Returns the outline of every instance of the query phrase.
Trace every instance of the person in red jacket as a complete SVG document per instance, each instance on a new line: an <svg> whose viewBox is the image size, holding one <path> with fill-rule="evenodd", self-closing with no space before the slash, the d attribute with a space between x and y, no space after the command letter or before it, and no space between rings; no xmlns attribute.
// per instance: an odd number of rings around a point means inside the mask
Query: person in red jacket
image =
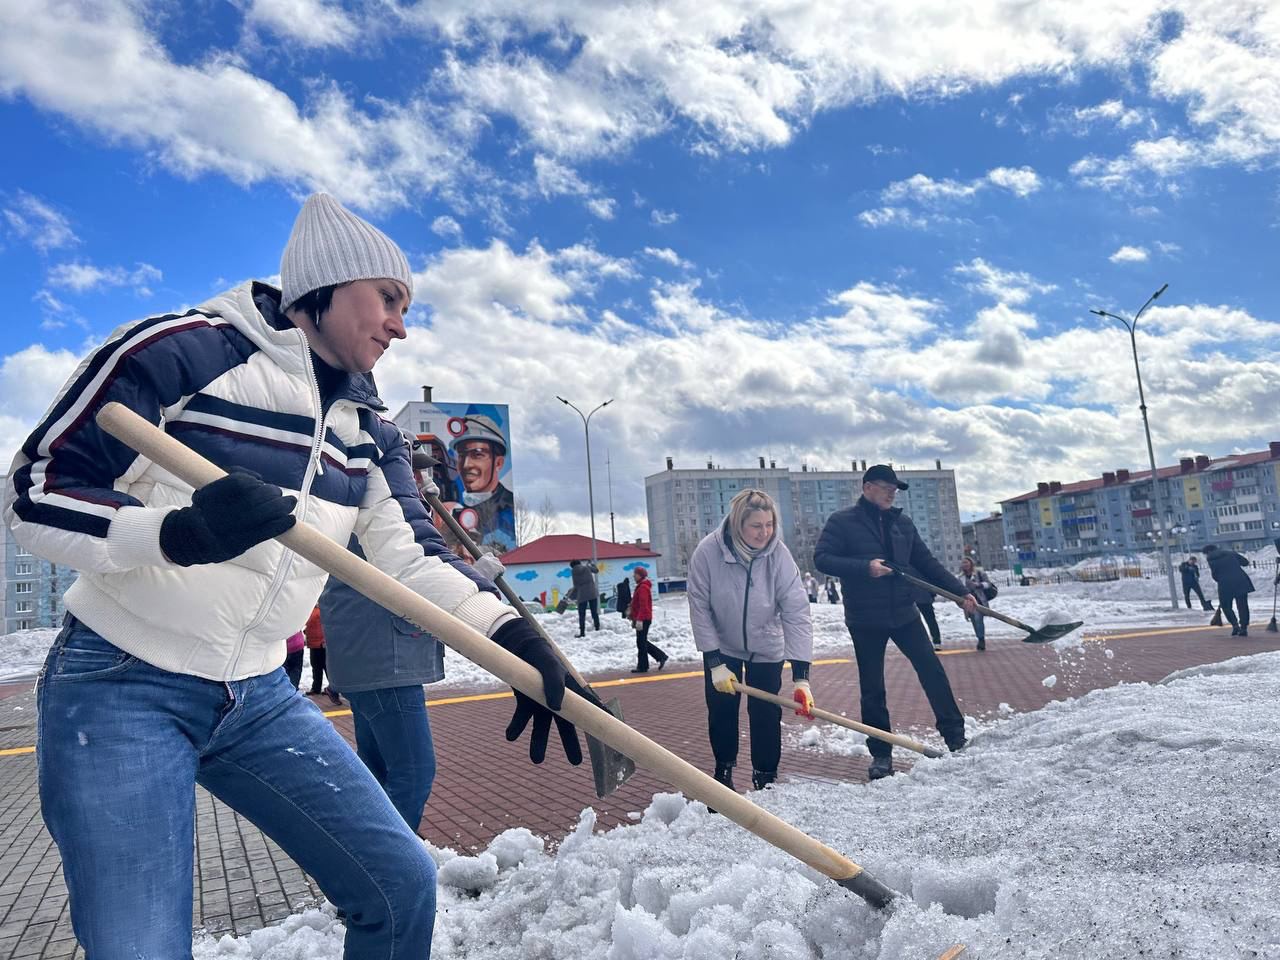
<svg viewBox="0 0 1280 960"><path fill-rule="evenodd" d="M633 573L636 584L628 610L628 616L637 634L636 639L638 654L637 667L630 672L637 673L648 672L650 655L657 661L659 671L665 664L668 657L662 650L647 640L653 614L652 599L652 584L644 567L637 567Z"/></svg>
<svg viewBox="0 0 1280 960"><path fill-rule="evenodd" d="M304 628L304 633L309 654L312 676L311 687L307 694L314 696L324 693L335 706L342 703L339 693L331 688L324 688L323 683L326 669L327 655L324 632L318 604L313 610Z"/></svg>

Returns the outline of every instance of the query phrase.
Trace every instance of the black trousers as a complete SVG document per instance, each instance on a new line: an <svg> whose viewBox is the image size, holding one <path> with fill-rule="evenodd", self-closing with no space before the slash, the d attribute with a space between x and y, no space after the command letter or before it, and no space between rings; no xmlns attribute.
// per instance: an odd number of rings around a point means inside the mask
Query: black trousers
<svg viewBox="0 0 1280 960"><path fill-rule="evenodd" d="M964 719L958 707L941 663L918 616L899 626L887 627L847 624L852 635L859 674L862 723L885 730L891 730L884 678L884 657L888 641L892 640L911 663L935 715L937 728L948 743L958 741L964 737ZM868 748L873 757L891 756L892 745L876 738L868 738Z"/></svg>
<svg viewBox="0 0 1280 960"><path fill-rule="evenodd" d="M1250 612L1247 593L1238 595L1226 594L1219 594L1219 602L1223 613L1232 627L1247 628L1250 622ZM1238 620L1232 609L1233 601L1239 612Z"/></svg>
<svg viewBox="0 0 1280 960"><path fill-rule="evenodd" d="M599 604L598 597L587 600L579 601L577 605L579 624L579 634L585 633L586 608L590 607L595 631L600 631Z"/></svg>
<svg viewBox="0 0 1280 960"><path fill-rule="evenodd" d="M1206 606L1206 602L1204 595L1198 582L1192 581L1183 583L1184 598L1188 609L1192 608L1191 593L1194 592L1199 599L1201 607Z"/></svg>
<svg viewBox="0 0 1280 960"><path fill-rule="evenodd" d="M664 664L668 658L664 651L648 640L648 635L652 620L647 620L638 622L637 627L636 641L638 654L637 669L646 672L649 668L649 657L651 656L660 664Z"/></svg>
<svg viewBox="0 0 1280 960"><path fill-rule="evenodd" d="M736 765L739 742L739 709L741 694L724 694L715 689L711 680L711 668L704 666L704 689L708 712L708 725L710 742L717 765ZM747 706L751 759L754 770L777 773L781 753L781 707L755 698L749 698ZM723 661L739 680L743 680L744 668L747 685L776 694L781 690L783 662L747 662L722 655Z"/></svg>
<svg viewBox="0 0 1280 960"><path fill-rule="evenodd" d="M299 685L303 666L303 650L306 648L299 648L298 650L288 653L284 662L284 667L287 676L296 689Z"/></svg>
<svg viewBox="0 0 1280 960"><path fill-rule="evenodd" d="M322 647L309 648L309 655L312 677L310 693L322 693L326 661L326 650Z"/></svg>
<svg viewBox="0 0 1280 960"><path fill-rule="evenodd" d="M918 603L917 606L928 628L929 635L934 645L941 644L941 635L939 626L932 601L925 603Z"/></svg>

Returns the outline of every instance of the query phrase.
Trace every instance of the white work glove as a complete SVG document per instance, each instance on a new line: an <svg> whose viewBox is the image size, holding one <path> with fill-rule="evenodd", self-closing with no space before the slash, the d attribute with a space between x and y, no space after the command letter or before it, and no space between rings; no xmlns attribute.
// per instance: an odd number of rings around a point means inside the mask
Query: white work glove
<svg viewBox="0 0 1280 960"><path fill-rule="evenodd" d="M802 716L813 718L812 711L815 705L808 680L796 680L793 685L792 699L796 704L796 714Z"/></svg>
<svg viewBox="0 0 1280 960"><path fill-rule="evenodd" d="M736 693L735 683L736 679L733 673L725 664L721 663L712 668L711 679L714 687L719 693L732 694Z"/></svg>
<svg viewBox="0 0 1280 960"><path fill-rule="evenodd" d="M505 572L505 567L494 555L484 554L474 561L473 568L482 576L491 581L496 581L498 577Z"/></svg>

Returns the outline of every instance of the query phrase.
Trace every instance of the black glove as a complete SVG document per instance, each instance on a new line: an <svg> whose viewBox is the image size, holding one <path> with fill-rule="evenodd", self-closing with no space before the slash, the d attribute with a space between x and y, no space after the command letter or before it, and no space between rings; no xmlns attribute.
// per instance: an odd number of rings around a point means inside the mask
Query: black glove
<svg viewBox="0 0 1280 960"><path fill-rule="evenodd" d="M192 506L169 512L162 523L159 537L160 547L169 560L181 566L222 562L238 556L254 546L289 530L297 520L291 513L297 502L294 496L285 496L279 487L265 482L254 472L238 468L227 475L194 492Z"/></svg>
<svg viewBox="0 0 1280 960"><path fill-rule="evenodd" d="M551 723L554 718L567 761L575 766L582 762L581 748L574 724L553 712L561 707L566 686L583 697L587 694L568 674L565 666L548 643L524 620L512 620L500 627L491 639L535 668L541 675L545 700L551 710L519 691L515 691L516 708L504 736L511 743L520 737L532 719L533 725L529 747L530 760L539 765L545 758Z"/></svg>

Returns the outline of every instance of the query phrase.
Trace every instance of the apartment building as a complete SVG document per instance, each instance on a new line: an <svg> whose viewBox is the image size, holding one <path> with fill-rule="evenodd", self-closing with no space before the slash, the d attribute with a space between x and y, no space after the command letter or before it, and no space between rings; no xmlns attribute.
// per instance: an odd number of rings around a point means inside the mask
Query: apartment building
<svg viewBox="0 0 1280 960"><path fill-rule="evenodd" d="M1151 472L1122 469L1105 472L1099 477L1065 484L1057 481L1039 482L1036 489L1002 502L1004 549L1012 561L1040 565L1070 564L1090 556L1155 549L1167 541L1172 549L1185 553L1209 543L1243 552L1263 547L1280 535L1280 442L1271 442L1267 450L1212 458L1203 455L1181 458L1178 465L1158 468L1156 480L1163 500L1164 516L1157 516Z"/></svg>
<svg viewBox="0 0 1280 960"><path fill-rule="evenodd" d="M703 468L677 469L668 457L666 470L644 478L651 549L660 554L658 576L679 579L687 576L688 560L698 542L724 519L733 496L744 488L766 490L778 504L783 537L803 571L812 569L813 550L826 519L837 510L854 504L860 495L867 461L852 462L850 471L830 471L781 468L761 456L756 467L722 467L710 462ZM947 567L956 570L964 553L954 473L937 462L934 470L895 469L910 488L899 493L897 502L914 520L923 540Z"/></svg>

